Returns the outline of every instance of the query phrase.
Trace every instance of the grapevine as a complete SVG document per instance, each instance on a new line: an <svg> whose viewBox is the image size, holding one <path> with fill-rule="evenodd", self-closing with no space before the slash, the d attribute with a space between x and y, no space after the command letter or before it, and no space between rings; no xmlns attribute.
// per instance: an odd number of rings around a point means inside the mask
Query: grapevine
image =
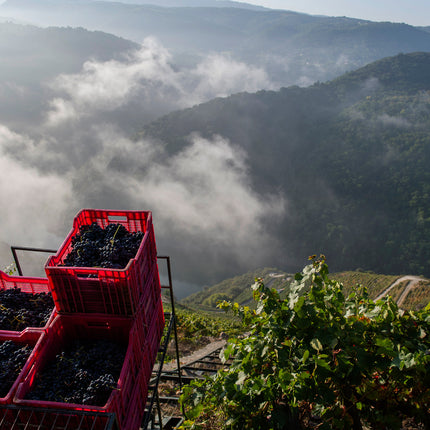
<svg viewBox="0 0 430 430"><path fill-rule="evenodd" d="M282 429L293 428L346 429L360 430L365 427L373 429L400 429L404 419L411 418L430 429L430 308L419 312L403 311L389 298L375 302L368 298L366 289L358 286L348 297L344 297L342 284L329 278L324 256L317 259L314 255L312 263L295 276L295 280L285 298L281 298L276 290L267 288L260 279L252 286L257 305L256 310L226 302L220 303L220 307L235 312L251 332L245 338L231 340L221 356L224 360L234 358L231 367L204 381L197 381L185 388L181 400L187 411L186 428L204 428L202 422L216 410L225 418L224 429Z"/></svg>

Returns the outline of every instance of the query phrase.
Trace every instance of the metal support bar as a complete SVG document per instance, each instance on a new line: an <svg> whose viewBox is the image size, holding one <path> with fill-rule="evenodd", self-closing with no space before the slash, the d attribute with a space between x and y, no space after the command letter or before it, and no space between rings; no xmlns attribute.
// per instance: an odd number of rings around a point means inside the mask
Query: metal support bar
<svg viewBox="0 0 430 430"><path fill-rule="evenodd" d="M207 367L189 366L182 366L183 371L184 369L192 371L197 371L212 372L216 373L218 369L215 369Z"/></svg>
<svg viewBox="0 0 430 430"><path fill-rule="evenodd" d="M161 376L160 374L160 379L164 380L177 381L179 382L179 377L175 375L162 374ZM182 378L181 379L183 383L189 383L196 379L206 379L203 377L198 377L192 376L194 377L184 376L182 374Z"/></svg>
<svg viewBox="0 0 430 430"><path fill-rule="evenodd" d="M193 363L197 363L218 365L222 366L226 364L219 360L216 360L218 361L213 360L212 361L210 357L207 359L209 360L201 359L193 361Z"/></svg>
<svg viewBox="0 0 430 430"><path fill-rule="evenodd" d="M16 251L18 250L36 252L42 252L54 254L58 251L56 250L42 248L26 247L11 246L11 250L14 258L15 265L16 265L19 276L23 276L22 270L20 265Z"/></svg>
<svg viewBox="0 0 430 430"><path fill-rule="evenodd" d="M145 416L142 428L147 429L151 416L152 410L154 405L154 401L155 401L158 394L158 388L160 377L162 373L162 369L165 358L168 343L170 338L170 334L173 327L174 319L171 317L168 328L167 333L165 337L163 350L162 355L156 375L155 383L153 387L154 394L152 395L148 409L148 413Z"/></svg>
<svg viewBox="0 0 430 430"><path fill-rule="evenodd" d="M182 391L182 386L181 367L179 357L179 347L177 333L177 327L175 307L174 300L173 287L171 270L170 257L168 256L157 256L158 259L165 259L167 264L169 286L162 286L162 288L168 288L170 293L171 305L172 311L172 315L174 322L174 335L175 339L176 357L177 371L179 379L179 387Z"/></svg>
<svg viewBox="0 0 430 430"><path fill-rule="evenodd" d="M158 392L158 388L155 392L156 398L157 408L158 414L158 418L160 430L163 430L163 422L161 412L160 401Z"/></svg>

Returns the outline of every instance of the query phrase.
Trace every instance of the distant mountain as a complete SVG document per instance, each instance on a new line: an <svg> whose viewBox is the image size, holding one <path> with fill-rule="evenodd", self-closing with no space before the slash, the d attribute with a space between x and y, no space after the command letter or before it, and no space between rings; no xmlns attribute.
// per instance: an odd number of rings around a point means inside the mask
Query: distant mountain
<svg viewBox="0 0 430 430"><path fill-rule="evenodd" d="M82 28L65 28L51 27L43 29L32 25L23 25L6 22L0 22L0 55L2 59L0 70L0 81L11 81L18 83L31 80L35 82L53 77L61 73L72 73L80 71L83 63L89 59L104 61L121 57L127 51L138 46L136 43L99 31L89 31Z"/></svg>
<svg viewBox="0 0 430 430"><path fill-rule="evenodd" d="M234 7L243 9L258 10L267 10L267 8L250 4L244 2L240 2L224 0L180 0L178 3L178 0L121 0L122 3L130 4L147 5L149 4L157 6L168 7ZM115 0L100 0L103 1L110 1L114 2Z"/></svg>
<svg viewBox="0 0 430 430"><path fill-rule="evenodd" d="M282 241L283 249L273 264L288 271L302 266L303 256L326 253L331 269L336 271L360 268L386 274L406 273L430 275L430 169L430 53L413 53L384 59L325 83L318 83L307 88L289 87L276 92L264 90L254 94L242 93L226 98L219 98L193 108L173 113L150 124L141 134L166 142L166 149L172 156L188 145L188 135L196 132L207 139L218 133L246 152L253 189L262 195L282 192L286 201L286 210L283 222L274 224L268 218L266 229Z"/></svg>
<svg viewBox="0 0 430 430"><path fill-rule="evenodd" d="M0 15L9 16L42 25L70 26L105 31L141 43L145 37L154 36L174 55L174 63L180 65L195 63L203 56L214 53L230 56L234 59L262 69L267 73L274 88L296 84L305 86L318 80L327 80L381 58L398 54L420 51L430 51L430 34L423 29L407 25L384 22L374 22L349 18L316 16L280 10L256 10L234 7L162 7L153 5L129 4L114 2L82 0L78 1L31 0L8 0L0 6Z"/></svg>

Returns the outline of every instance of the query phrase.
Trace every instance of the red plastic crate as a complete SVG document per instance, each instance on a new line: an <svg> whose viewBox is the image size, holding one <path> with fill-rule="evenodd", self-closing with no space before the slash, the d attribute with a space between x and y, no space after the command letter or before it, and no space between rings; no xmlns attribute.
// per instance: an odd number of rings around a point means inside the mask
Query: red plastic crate
<svg viewBox="0 0 430 430"><path fill-rule="evenodd" d="M0 290L6 290L15 288L19 288L22 292L30 294L51 293L48 285L48 279L39 277L32 277L10 276L0 270ZM54 305L50 318L44 326L39 328L47 328L52 321L56 315L56 309ZM0 330L0 335L6 335L4 336L12 335L17 332L6 330Z"/></svg>
<svg viewBox="0 0 430 430"><path fill-rule="evenodd" d="M49 280L49 284L58 313L89 313L125 316L134 316L140 301L147 292L145 288L152 277L153 271L156 271L158 276L157 253L152 222L152 213L148 211L124 211L85 209L78 213L74 220L72 229L61 246L56 255L49 258L45 266L45 271ZM131 259L127 266L123 269L117 269L73 267L61 266L72 247L72 237L79 232L79 228L84 225L91 225L94 221L103 228L112 223L120 223L130 232L143 231L144 236L135 258Z"/></svg>
<svg viewBox="0 0 430 430"><path fill-rule="evenodd" d="M55 318L38 347L38 358L26 375L20 377L17 391L14 398L14 404L36 408L51 408L102 413L115 413L118 421L120 430L137 430L143 416L136 416L134 423L129 422L128 418L138 406L138 404L146 402L147 390L141 387L142 380L141 371L147 365L150 353L149 348L142 348L142 344L146 344L139 332L142 322L139 318L106 317L82 315L76 316L60 314ZM98 406L37 400L30 400L25 398L34 385L37 373L60 352L63 346L77 338L82 339L108 339L123 344L128 341L127 351L119 378L117 382L117 388L113 390L105 406ZM137 384L140 388L136 389Z"/></svg>
<svg viewBox="0 0 430 430"><path fill-rule="evenodd" d="M160 298L156 306L154 314L149 324L145 340L145 348L147 348L149 352L151 367L154 363L159 349L160 343L164 329L165 324L164 315L161 298Z"/></svg>
<svg viewBox="0 0 430 430"><path fill-rule="evenodd" d="M154 266L149 277L145 286L144 285L143 293L140 299L139 305L139 309L143 312L145 320L149 323L154 317L158 315L159 311L160 304L161 298L161 288L159 275L158 268Z"/></svg>
<svg viewBox="0 0 430 430"><path fill-rule="evenodd" d="M118 428L114 414L105 414L87 413L79 411L71 411L37 408L31 408L17 407L13 405L0 405L0 430L97 430L118 430Z"/></svg>
<svg viewBox="0 0 430 430"><path fill-rule="evenodd" d="M34 294L41 293L47 293L50 291L48 285L48 279L39 277L32 277L10 276L0 270L0 289L5 290L15 288L20 288L22 292Z"/></svg>
<svg viewBox="0 0 430 430"><path fill-rule="evenodd" d="M23 344L27 344L33 347L33 349L30 355L17 378L10 388L9 391L5 397L0 398L0 404L11 404L19 382L19 378L27 374L28 371L37 359L38 355L36 346L40 343L42 336L44 332L42 329L32 328L28 328L21 332L0 333L0 343L6 341L10 340L16 343Z"/></svg>
<svg viewBox="0 0 430 430"><path fill-rule="evenodd" d="M142 364L134 390L131 394L130 398L123 397L122 400L125 404L128 401L133 401L134 405L133 409L129 410L128 415L124 417L125 423L125 428L130 429L139 429L145 413L145 409L147 401L149 388L149 382L151 378L152 370L152 365L145 359ZM139 401L135 401L134 399L139 399Z"/></svg>

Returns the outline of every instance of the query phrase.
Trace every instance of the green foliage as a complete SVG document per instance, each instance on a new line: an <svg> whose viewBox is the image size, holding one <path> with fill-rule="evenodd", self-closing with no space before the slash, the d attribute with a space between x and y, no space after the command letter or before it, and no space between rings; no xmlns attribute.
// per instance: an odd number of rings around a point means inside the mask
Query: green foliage
<svg viewBox="0 0 430 430"><path fill-rule="evenodd" d="M17 268L15 264L16 263L12 263L3 269L3 270L5 273L11 276L15 275L17 272Z"/></svg>
<svg viewBox="0 0 430 430"><path fill-rule="evenodd" d="M240 325L236 318L232 317L217 317L203 312L199 313L191 310L176 310L178 333L180 339L194 339L198 341L199 337L205 336L218 337L221 333L232 334L230 335L237 334L240 330Z"/></svg>
<svg viewBox="0 0 430 430"><path fill-rule="evenodd" d="M361 429L363 425L373 428L400 429L402 418L413 417L415 421L430 425L430 374L428 370L430 363L430 309L418 312L402 312L390 298L375 302L369 298L365 287L358 288L345 299L341 283L329 278L325 258L321 256L298 273L287 297L282 300L276 290L268 288L258 279L252 288L257 304L256 310L227 302L222 303L220 307L234 312L251 331L245 338L232 340L221 355L224 360L233 359L232 366L227 370L221 370L215 377L196 382L185 388L181 399L186 408L188 420L186 424L187 428L204 428L199 417L205 417L217 410L226 417L224 429L275 429L298 428L310 417L318 422L318 429Z"/></svg>

